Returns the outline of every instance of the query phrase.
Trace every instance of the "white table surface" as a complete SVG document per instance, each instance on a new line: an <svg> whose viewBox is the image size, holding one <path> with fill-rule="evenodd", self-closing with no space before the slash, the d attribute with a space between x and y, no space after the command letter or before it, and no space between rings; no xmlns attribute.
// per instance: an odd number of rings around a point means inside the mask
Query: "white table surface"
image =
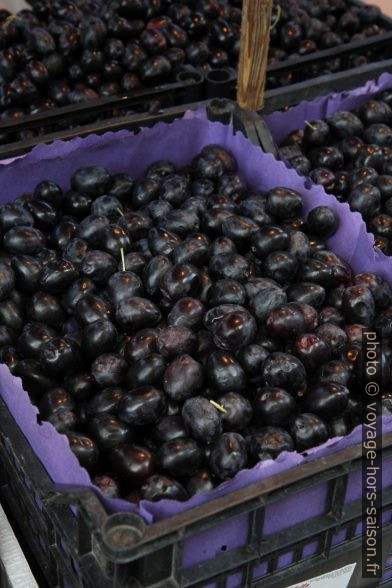
<svg viewBox="0 0 392 588"><path fill-rule="evenodd" d="M0 504L0 557L6 570L12 588L39 588L32 574L28 564L3 510Z"/></svg>

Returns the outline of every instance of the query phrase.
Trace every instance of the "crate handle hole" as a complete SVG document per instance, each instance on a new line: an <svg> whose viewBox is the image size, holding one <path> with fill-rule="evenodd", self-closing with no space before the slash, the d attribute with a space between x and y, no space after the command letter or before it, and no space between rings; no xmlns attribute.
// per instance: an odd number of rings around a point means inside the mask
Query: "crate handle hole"
<svg viewBox="0 0 392 588"><path fill-rule="evenodd" d="M120 551L124 551L137 544L144 536L146 529L146 524L140 516L132 513L117 513L109 516L106 520L102 529L103 539L107 547L112 550Z"/></svg>
<svg viewBox="0 0 392 588"><path fill-rule="evenodd" d="M192 84L200 83L203 81L203 77L200 73L196 72L185 71L178 73L176 80L179 82L188 82Z"/></svg>
<svg viewBox="0 0 392 588"><path fill-rule="evenodd" d="M206 78L209 82L218 83L225 83L232 79L232 75L231 75L230 71L227 70L222 68L223 69L214 69L206 73Z"/></svg>

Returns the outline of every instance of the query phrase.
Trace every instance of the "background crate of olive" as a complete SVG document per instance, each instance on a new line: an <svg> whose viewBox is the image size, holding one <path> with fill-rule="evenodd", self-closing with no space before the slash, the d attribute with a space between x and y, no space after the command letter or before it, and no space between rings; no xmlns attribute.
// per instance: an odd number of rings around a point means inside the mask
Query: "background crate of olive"
<svg viewBox="0 0 392 588"><path fill-rule="evenodd" d="M310 98L332 91L350 89L369 79L374 79L381 73L392 69L391 51L392 27L391 20L384 16L376 18L376 26L385 31L383 34L370 34L379 30L369 25L367 34L352 36L358 25L357 21L347 23L346 39L352 42L341 44L331 32L325 43L331 47L316 51L312 40L299 44L299 39L292 45L286 40L288 50L279 50L279 37L274 39L278 28L284 40L285 34L280 29L279 17L282 21L284 16L276 11L274 18L275 25L272 43L276 45L269 67L269 87L266 97L266 113L298 102L306 97ZM60 107L51 103L34 105L31 115L27 110L24 117L19 118L23 113L18 107L16 111L9 112L4 123L0 123L0 135L3 143L19 141L21 149L27 150L32 146L32 137L43 135L41 140L47 142L51 138L44 135L64 129L119 116L127 116L136 112L153 111L181 104L188 104L194 101L219 96L234 97L236 78L235 71L219 65L222 56L217 48L212 71L205 67L187 65L174 83L166 84L166 91L162 92L144 90L139 99L128 87L126 100L111 100L106 97L121 90L115 78L107 74L114 81L103 84L102 97L94 96L94 88L98 90L99 77L89 80L94 87L81 89L72 95L72 100L92 99L90 113L84 106ZM79 78L83 75L77 59L72 66L71 77ZM349 0L347 5L366 13L359 0ZM287 40L303 34L295 25L293 31L287 32ZM51 98L65 99L64 88L57 84L58 93ZM308 33L316 38L320 32L316 28L324 25L318 19L315 31ZM289 60L287 51L292 53L299 49L304 55L291 55ZM136 83L131 72L126 79L130 83ZM86 71L86 75L94 77L95 73ZM238 31L238 22L233 20L233 24ZM50 105L50 118L45 118ZM89 62L85 67L94 69ZM4 150L1 155L6 156ZM235 60L230 64L235 65Z"/></svg>

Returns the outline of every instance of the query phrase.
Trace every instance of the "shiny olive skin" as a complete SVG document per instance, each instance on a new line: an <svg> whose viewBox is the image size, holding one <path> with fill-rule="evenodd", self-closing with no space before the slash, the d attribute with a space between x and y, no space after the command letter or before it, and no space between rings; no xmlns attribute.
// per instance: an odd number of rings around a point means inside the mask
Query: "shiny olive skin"
<svg viewBox="0 0 392 588"><path fill-rule="evenodd" d="M99 457L99 451L97 446L93 440L82 433L74 432L68 432L67 435L71 451L75 454L81 466L85 468L90 472L95 470Z"/></svg>
<svg viewBox="0 0 392 588"><path fill-rule="evenodd" d="M91 294L87 294L78 301L75 307L75 318L79 321L81 325L88 325L100 319L110 319L112 315L112 308L103 298Z"/></svg>
<svg viewBox="0 0 392 588"><path fill-rule="evenodd" d="M163 380L163 388L168 397L177 402L181 402L192 396L202 388L204 380L203 366L188 354L183 354L176 357L167 367L164 373Z"/></svg>
<svg viewBox="0 0 392 588"><path fill-rule="evenodd" d="M203 460L203 453L201 448L196 441L187 437L166 441L160 448L157 454L158 459L161 469L172 476L182 478L191 475L197 471L201 465Z"/></svg>
<svg viewBox="0 0 392 588"><path fill-rule="evenodd" d="M326 441L328 437L328 428L326 423L319 417L310 413L302 413L293 418L290 424L290 432L293 438L297 451L301 452L312 447L320 445Z"/></svg>
<svg viewBox="0 0 392 588"><path fill-rule="evenodd" d="M123 396L119 403L117 411L120 418L133 427L141 427L152 424L158 420L164 413L166 409L166 398L162 391L148 385L132 390Z"/></svg>
<svg viewBox="0 0 392 588"><path fill-rule="evenodd" d="M134 332L143 328L154 327L160 322L162 316L157 306L149 300L139 297L133 296L135 297L123 299L117 306L116 315L116 320L119 326L130 332Z"/></svg>
<svg viewBox="0 0 392 588"><path fill-rule="evenodd" d="M4 246L7 251L14 254L25 254L29 255L39 253L44 248L46 240L42 232L33 227L27 226L17 226L10 229L4 234Z"/></svg>
<svg viewBox="0 0 392 588"><path fill-rule="evenodd" d="M188 494L184 487L177 481L166 476L160 475L154 475L147 479L141 489L143 499L152 501L153 502L157 502L164 499L183 501L187 500Z"/></svg>
<svg viewBox="0 0 392 588"><path fill-rule="evenodd" d="M131 429L123 422L121 420L110 414L101 413L90 420L88 424L88 432L97 444L98 448L102 451L110 451L118 446L133 441L133 434Z"/></svg>
<svg viewBox="0 0 392 588"><path fill-rule="evenodd" d="M81 361L79 350L72 340L68 339L66 335L64 338L56 337L51 339L43 344L41 348L39 357L41 364L46 371L50 374L57 376L68 374L78 370Z"/></svg>
<svg viewBox="0 0 392 588"><path fill-rule="evenodd" d="M125 484L129 484L133 487L139 487L143 485L147 479L155 473L156 469L156 458L153 453L143 446L130 444L123 444L112 451L110 455L110 459L114 471Z"/></svg>
<svg viewBox="0 0 392 588"><path fill-rule="evenodd" d="M100 319L86 326L83 331L82 338L82 348L85 355L90 358L94 358L103 353L106 353L114 351L118 340L118 334L115 326L110 320Z"/></svg>
<svg viewBox="0 0 392 588"><path fill-rule="evenodd" d="M47 293L41 292L37 292L32 298L26 313L30 320L47 324L47 325L56 329L61 327L65 319L65 315L58 298Z"/></svg>
<svg viewBox="0 0 392 588"><path fill-rule="evenodd" d="M17 287L26 292L33 293L39 290L39 280L43 266L42 262L34 256L26 255L16 255L11 258L11 265L14 272L15 280ZM4 288L5 284L1 287Z"/></svg>
<svg viewBox="0 0 392 588"><path fill-rule="evenodd" d="M244 390L246 386L246 375L238 361L229 353L222 351L214 351L208 357L206 365L206 373L207 381L212 387L218 391L223 392L233 391L240 392Z"/></svg>
<svg viewBox="0 0 392 588"><path fill-rule="evenodd" d="M303 405L304 409L328 420L339 415L343 414L347 406L349 395L349 390L342 384L331 382L331 383L318 386L310 389L305 396L303 400Z"/></svg>
<svg viewBox="0 0 392 588"><path fill-rule="evenodd" d="M269 387L265 387L258 390L253 401L254 420L258 425L285 426L295 412L296 408L296 404L292 395L284 389Z"/></svg>
<svg viewBox="0 0 392 588"><path fill-rule="evenodd" d="M247 465L248 460L245 440L239 433L223 433L217 440L213 446L211 452L209 459L209 465L214 475L221 480L226 480L233 477Z"/></svg>
<svg viewBox="0 0 392 588"><path fill-rule="evenodd" d="M57 335L56 331L47 325L33 322L34 323L26 323L21 333L18 338L17 345L17 349L20 354L26 358L39 359L41 350L44 344L56 337Z"/></svg>
<svg viewBox="0 0 392 588"><path fill-rule="evenodd" d="M133 363L127 373L126 378L126 383L128 387L133 388L148 385L160 385L166 368L166 360L160 353L151 353Z"/></svg>
<svg viewBox="0 0 392 588"><path fill-rule="evenodd" d="M256 432L250 435L246 438L250 460L252 464L271 459L275 459L282 451L293 451L294 447L294 443L292 438L286 429L274 426L266 426L261 428Z"/></svg>
<svg viewBox="0 0 392 588"><path fill-rule="evenodd" d="M100 388L105 388L111 386L119 386L125 379L127 368L128 367L124 359L120 355L113 353L104 353L95 359L91 367L91 372L95 381Z"/></svg>

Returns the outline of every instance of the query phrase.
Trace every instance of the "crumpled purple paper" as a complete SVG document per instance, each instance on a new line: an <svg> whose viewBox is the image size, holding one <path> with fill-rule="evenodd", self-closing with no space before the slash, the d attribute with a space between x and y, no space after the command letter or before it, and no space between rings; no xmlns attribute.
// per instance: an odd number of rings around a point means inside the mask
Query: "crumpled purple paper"
<svg viewBox="0 0 392 588"><path fill-rule="evenodd" d="M318 119L323 119L337 111L356 109L379 92L392 88L392 74L385 73L376 81L371 81L361 87L351 91L320 97L312 101L304 101L285 112L276 112L265 117L267 123L275 142L279 145L291 131L304 127L306 121L310 121ZM361 264L362 271L374 271L389 280L392 275L392 256L385 256L379 249L374 246L374 235L368 231L363 222L358 228L357 239L347 246L351 252L347 259L357 271L356 260L363 256ZM327 194L314 185L309 178L304 180L306 186L312 186L317 189L319 195L324 192L324 203L330 206L332 202L337 202L334 196ZM335 236L330 242L332 249L336 244ZM347 234L348 240L353 236L352 232ZM352 219L360 213L352 213ZM358 250L354 251L357 246Z"/></svg>
<svg viewBox="0 0 392 588"><path fill-rule="evenodd" d="M31 191L40 180L49 179L56 181L64 189L68 189L71 172L83 165L102 164L112 173L127 172L138 178L152 161L169 158L178 166L183 166L207 144L218 143L229 149L237 158L241 173L251 188L265 190L278 186L286 186L298 190L303 196L306 212L322 203L327 203L338 212L341 222L337 233L330 241L331 248L349 262L357 272L372 269L379 272L392 284L392 272L388 271L389 260L376 254L366 238L366 228L359 214L352 214L346 204L341 204L319 187L309 187L301 176L248 142L240 133L234 136L231 127L206 121L204 113L190 113L183 119L170 124L161 123L136 135L124 131L69 141L39 146L26 156L0 168L0 203L10 201L21 194ZM16 421L53 480L58 483L92 485L88 473L81 467L69 448L66 437L57 433L49 423L37 424L37 409L32 406L19 378L13 378L5 366L0 366L0 392ZM330 440L323 445L310 451L304 456L294 452L281 454L276 460L261 463L252 469L242 471L232 480L224 483L209 493L193 497L186 502L164 501L157 503L143 501L138 510L148 523L161 520L308 461L322 458L361 441L361 429L357 428L345 438ZM219 554L223 543L228 551L247 541L248 516L242 516L232 522L225 523L212 530L188 539L185 546L183 561L185 568ZM324 511L327 487L325 482L320 487L271 506L267 523L268 533L277 532L296 522L301 522ZM110 511L135 511L136 507L123 500L109 500L101 495L103 502ZM358 498L358 481L354 479L349 484L346 502ZM392 467L385 471L384 486L392 486ZM392 431L392 417L384 417L383 422L384 432Z"/></svg>
<svg viewBox="0 0 392 588"><path fill-rule="evenodd" d="M289 133L299 128L303 128L305 121L310 121L318 119L323 119L340 110L352 110L358 107L371 98L371 96L381 91L392 88L392 74L383 73L377 81L369 81L365 85L350 91L346 91L341 93L334 93L317 98L311 101L304 101L284 112L278 111L266 116L265 119L277 144L281 143Z"/></svg>

